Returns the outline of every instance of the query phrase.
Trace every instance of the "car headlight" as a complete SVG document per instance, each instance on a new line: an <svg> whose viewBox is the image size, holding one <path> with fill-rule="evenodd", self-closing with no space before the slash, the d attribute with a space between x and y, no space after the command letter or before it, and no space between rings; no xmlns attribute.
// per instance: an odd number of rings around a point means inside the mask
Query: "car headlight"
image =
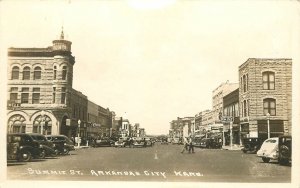
<svg viewBox="0 0 300 188"><path fill-rule="evenodd" d="M64 143L64 147L65 146L68 144Z"/></svg>
<svg viewBox="0 0 300 188"><path fill-rule="evenodd" d="M43 145L39 144L39 148L43 148Z"/></svg>

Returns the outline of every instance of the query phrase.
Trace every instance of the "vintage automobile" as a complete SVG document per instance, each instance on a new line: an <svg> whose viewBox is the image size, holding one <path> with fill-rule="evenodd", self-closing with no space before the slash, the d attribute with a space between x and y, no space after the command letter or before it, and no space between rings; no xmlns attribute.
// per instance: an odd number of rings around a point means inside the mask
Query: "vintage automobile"
<svg viewBox="0 0 300 188"><path fill-rule="evenodd" d="M93 141L94 142L90 144L94 147L105 146L114 146L114 144L115 142L109 138L107 137L103 137L105 138L98 138Z"/></svg>
<svg viewBox="0 0 300 188"><path fill-rule="evenodd" d="M180 144L180 140L179 137L174 137L172 140L172 144Z"/></svg>
<svg viewBox="0 0 300 188"><path fill-rule="evenodd" d="M168 144L168 138L164 137L161 139L161 144Z"/></svg>
<svg viewBox="0 0 300 188"><path fill-rule="evenodd" d="M274 138L270 138L266 140L265 140L261 146L261 147L257 152L257 156L262 158L263 162L267 163L271 160L278 160L278 144L279 138L277 137L272 137Z"/></svg>
<svg viewBox="0 0 300 188"><path fill-rule="evenodd" d="M31 161L32 158L39 158L40 154L42 150L42 146L29 135L24 133L16 133L12 134L8 134L7 137L7 159L9 160L13 160L24 161L26 162Z"/></svg>
<svg viewBox="0 0 300 188"><path fill-rule="evenodd" d="M41 145L41 150L40 155L39 157L41 158L45 158L47 156L55 156L58 154L55 151L54 146L55 148L55 144L51 143L53 142L48 141L46 137L44 135L35 133L31 133L27 134L29 135L36 141Z"/></svg>
<svg viewBox="0 0 300 188"><path fill-rule="evenodd" d="M151 138L147 137L145 137L146 146L151 146L152 148L153 144L153 140L152 142Z"/></svg>
<svg viewBox="0 0 300 188"><path fill-rule="evenodd" d="M244 148L243 146L242 151L245 153L249 152L254 153L255 153L259 150L263 142L262 139L258 138L244 138L243 140L243 144Z"/></svg>
<svg viewBox="0 0 300 188"><path fill-rule="evenodd" d="M205 138L201 139L200 143L200 147L203 148L214 149L218 149L222 147L222 145L216 140L218 139L210 138Z"/></svg>
<svg viewBox="0 0 300 188"><path fill-rule="evenodd" d="M280 165L290 164L289 163L291 160L292 162L292 137L290 136L279 136L278 141L278 161Z"/></svg>
<svg viewBox="0 0 300 188"><path fill-rule="evenodd" d="M46 135L47 140L51 141L55 146L54 147L55 152L58 154L70 154L68 153L72 150L75 150L74 144L67 136L63 135Z"/></svg>
<svg viewBox="0 0 300 188"><path fill-rule="evenodd" d="M145 147L146 146L145 141L145 139L141 137L135 137L134 139L133 137L133 142L132 147Z"/></svg>
<svg viewBox="0 0 300 188"><path fill-rule="evenodd" d="M119 140L115 142L114 145L116 147L125 147L127 144L126 143L128 139L127 137L121 137L118 139Z"/></svg>
<svg viewBox="0 0 300 188"><path fill-rule="evenodd" d="M200 147L201 145L201 138L196 137L192 140L194 141L192 142L194 147Z"/></svg>

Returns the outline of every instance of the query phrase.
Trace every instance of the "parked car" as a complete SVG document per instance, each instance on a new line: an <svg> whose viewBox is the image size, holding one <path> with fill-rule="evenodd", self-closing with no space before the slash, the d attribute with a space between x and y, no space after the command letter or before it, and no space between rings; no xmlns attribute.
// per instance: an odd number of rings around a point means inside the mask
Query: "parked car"
<svg viewBox="0 0 300 188"><path fill-rule="evenodd" d="M125 147L126 145L126 141L128 140L127 137L121 137L118 139L119 140L115 142L114 145L116 147Z"/></svg>
<svg viewBox="0 0 300 188"><path fill-rule="evenodd" d="M172 140L172 144L180 144L180 140L179 137L174 137Z"/></svg>
<svg viewBox="0 0 300 188"><path fill-rule="evenodd" d="M134 139L133 137L133 145L131 146L136 147L145 147L146 145L145 146L145 142L144 138L139 137L135 137Z"/></svg>
<svg viewBox="0 0 300 188"><path fill-rule="evenodd" d="M251 152L253 153L254 152L256 153L260 148L263 142L263 140L259 138L244 138L243 141L244 148L243 146L242 150L244 153Z"/></svg>
<svg viewBox="0 0 300 188"><path fill-rule="evenodd" d="M278 160L279 164L284 165L284 164L288 164L292 159L292 137L290 136L279 136L278 141Z"/></svg>
<svg viewBox="0 0 300 188"><path fill-rule="evenodd" d="M162 138L161 140L161 144L168 144L168 138Z"/></svg>
<svg viewBox="0 0 300 188"><path fill-rule="evenodd" d="M196 137L196 138L193 139L193 143L192 141L194 147L201 147L201 138Z"/></svg>
<svg viewBox="0 0 300 188"><path fill-rule="evenodd" d="M54 149L55 145L51 142L47 140L47 139L44 135L35 133L30 133L27 135L29 135L36 141L41 145L41 149L40 156L38 157L43 158L45 158L47 156L56 156L57 154Z"/></svg>
<svg viewBox="0 0 300 188"><path fill-rule="evenodd" d="M202 139L201 139L200 143L200 147L203 148L214 149L218 149L222 147L222 146L216 139L212 138L204 138Z"/></svg>
<svg viewBox="0 0 300 188"><path fill-rule="evenodd" d="M59 154L68 154L71 150L75 150L74 144L67 136L63 135L46 135L47 140L48 140L55 144L54 148L56 153Z"/></svg>
<svg viewBox="0 0 300 188"><path fill-rule="evenodd" d="M279 138L277 137L273 137L275 138L270 138L264 141L260 148L257 152L257 156L262 158L263 162L267 163L271 160L278 160L278 146Z"/></svg>
<svg viewBox="0 0 300 188"><path fill-rule="evenodd" d="M103 138L98 138L93 141L92 145L93 147L106 146L114 146L114 141L109 138L105 137Z"/></svg>
<svg viewBox="0 0 300 188"><path fill-rule="evenodd" d="M147 137L145 138L146 146L151 146L152 148L153 144L153 141L149 138Z"/></svg>
<svg viewBox="0 0 300 188"><path fill-rule="evenodd" d="M17 133L13 134L8 134L7 137L7 159L10 160L26 161L31 161L32 158L39 158L40 154L42 150L42 146L29 135L24 133Z"/></svg>

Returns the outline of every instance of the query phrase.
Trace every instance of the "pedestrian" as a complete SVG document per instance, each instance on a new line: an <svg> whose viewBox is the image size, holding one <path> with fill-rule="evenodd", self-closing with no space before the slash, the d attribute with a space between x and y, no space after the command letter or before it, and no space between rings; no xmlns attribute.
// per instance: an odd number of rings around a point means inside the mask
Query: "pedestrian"
<svg viewBox="0 0 300 188"><path fill-rule="evenodd" d="M182 149L181 153L185 153L183 152L188 150L188 142L187 138L184 138L183 148Z"/></svg>
<svg viewBox="0 0 300 188"><path fill-rule="evenodd" d="M192 153L190 152L195 153L194 151L193 140L191 136L189 139L189 153Z"/></svg>

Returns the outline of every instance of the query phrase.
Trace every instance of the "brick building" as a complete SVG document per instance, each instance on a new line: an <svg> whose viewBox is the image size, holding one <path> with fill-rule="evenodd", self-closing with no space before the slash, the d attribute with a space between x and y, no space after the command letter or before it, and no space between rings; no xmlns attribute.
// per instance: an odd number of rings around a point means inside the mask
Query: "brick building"
<svg viewBox="0 0 300 188"><path fill-rule="evenodd" d="M8 48L8 65L7 118L7 133L15 133L19 132L26 133L59 134L63 134L69 137L76 136L78 132L81 137L86 137L88 133L89 122L92 122L96 117L88 116L88 108L89 104L87 96L72 88L73 78L73 67L75 63L75 58L72 54L71 49L71 42L64 39L64 34L62 30L60 39L53 41L52 46L44 48ZM108 128L112 126L112 121L113 113L108 110L98 106L97 105L97 113L92 115L100 116L100 122ZM80 125L77 124L80 120Z"/></svg>
<svg viewBox="0 0 300 188"><path fill-rule="evenodd" d="M268 121L270 126L270 136L272 137L285 134L291 135L292 127L291 117L292 113L292 59L265 59L249 58L246 62L239 66L239 83L240 87L239 94L239 104L241 131L242 137L260 137L264 139L268 138Z"/></svg>
<svg viewBox="0 0 300 188"><path fill-rule="evenodd" d="M230 143L230 129L232 129L232 143L235 144L240 144L240 129L239 110L239 88L236 89L225 96L223 98L223 117L227 117L231 118L232 125L230 127L230 122L223 122L224 126L223 127L225 141L225 145L229 145Z"/></svg>

